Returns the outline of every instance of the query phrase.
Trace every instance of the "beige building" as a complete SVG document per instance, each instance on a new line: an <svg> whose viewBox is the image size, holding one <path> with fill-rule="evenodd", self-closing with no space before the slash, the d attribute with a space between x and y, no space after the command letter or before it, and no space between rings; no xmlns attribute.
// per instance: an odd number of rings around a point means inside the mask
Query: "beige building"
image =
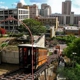
<svg viewBox="0 0 80 80"><path fill-rule="evenodd" d="M69 0L64 1L66 2L62 2L62 14L70 15L71 11L71 1Z"/></svg>
<svg viewBox="0 0 80 80"><path fill-rule="evenodd" d="M39 15L39 10L37 5L36 4L30 5L22 5L22 3L18 3L17 6L17 8L20 8L29 9L30 17L30 18L34 18L33 19L37 16Z"/></svg>
<svg viewBox="0 0 80 80"><path fill-rule="evenodd" d="M29 6L30 14L30 18L34 18L39 15L39 14L38 10L39 12L38 7L36 4L34 4Z"/></svg>
<svg viewBox="0 0 80 80"><path fill-rule="evenodd" d="M74 35L80 35L80 27L72 26L67 26L65 27L64 28L64 33L67 35L73 34Z"/></svg>
<svg viewBox="0 0 80 80"><path fill-rule="evenodd" d="M36 20L40 21L44 26L55 26L55 29L57 29L59 25L59 22L57 17L43 17L39 16L41 17L36 17Z"/></svg>
<svg viewBox="0 0 80 80"><path fill-rule="evenodd" d="M46 32L45 34L46 38L50 38L55 37L55 31L56 33L55 28L54 26L51 26Z"/></svg>

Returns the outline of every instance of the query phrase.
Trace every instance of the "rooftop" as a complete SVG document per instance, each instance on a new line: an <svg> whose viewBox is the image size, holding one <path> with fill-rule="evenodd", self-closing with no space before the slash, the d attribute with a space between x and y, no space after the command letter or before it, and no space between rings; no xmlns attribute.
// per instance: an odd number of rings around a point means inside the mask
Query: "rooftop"
<svg viewBox="0 0 80 80"><path fill-rule="evenodd" d="M67 27L63 27L67 30L79 30L80 28L80 27L72 26L65 26Z"/></svg>

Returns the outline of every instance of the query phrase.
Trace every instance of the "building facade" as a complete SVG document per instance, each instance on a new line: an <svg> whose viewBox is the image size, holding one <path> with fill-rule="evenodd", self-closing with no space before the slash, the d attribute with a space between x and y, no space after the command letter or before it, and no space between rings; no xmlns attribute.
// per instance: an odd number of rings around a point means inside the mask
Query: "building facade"
<svg viewBox="0 0 80 80"><path fill-rule="evenodd" d="M61 25L73 25L78 26L78 22L80 21L80 15L75 15L74 12L70 12L72 13L69 15L58 14L58 13L50 15L50 17L58 17L59 23Z"/></svg>
<svg viewBox="0 0 80 80"><path fill-rule="evenodd" d="M64 1L66 2L62 2L62 14L70 15L71 11L71 1L69 0Z"/></svg>
<svg viewBox="0 0 80 80"><path fill-rule="evenodd" d="M36 20L40 21L44 26L54 26L56 30L58 28L59 24L58 18L56 17L36 17Z"/></svg>
<svg viewBox="0 0 80 80"><path fill-rule="evenodd" d="M15 9L5 9L7 10L4 9L0 10L0 21L7 19L10 15L11 16L18 20L22 20L21 21L25 19L28 19L29 17L29 9L25 9L17 8ZM9 21L5 21L0 24L0 27L4 28L8 31L14 31L12 30L17 31L16 28L16 27L20 26L20 22L15 21L11 21L7 20Z"/></svg>
<svg viewBox="0 0 80 80"><path fill-rule="evenodd" d="M75 35L80 35L80 27L72 26L68 26L64 27L64 33L67 35L72 35L70 34Z"/></svg>
<svg viewBox="0 0 80 80"><path fill-rule="evenodd" d="M30 18L36 19L34 18L39 15L39 10L37 5L36 4L32 4L34 5L29 6L30 14Z"/></svg>
<svg viewBox="0 0 80 80"><path fill-rule="evenodd" d="M41 6L40 15L42 16L49 17L47 16L51 15L51 9L50 5L46 4L41 4Z"/></svg>
<svg viewBox="0 0 80 80"><path fill-rule="evenodd" d="M54 26L51 26L46 32L45 34L46 38L50 38L55 37L55 31L56 33L55 28Z"/></svg>
<svg viewBox="0 0 80 80"><path fill-rule="evenodd" d="M36 4L30 5L21 5L23 4L19 2L17 5L17 8L29 9L30 17L30 18L34 18L33 19L37 16L39 15L39 10L37 5Z"/></svg>

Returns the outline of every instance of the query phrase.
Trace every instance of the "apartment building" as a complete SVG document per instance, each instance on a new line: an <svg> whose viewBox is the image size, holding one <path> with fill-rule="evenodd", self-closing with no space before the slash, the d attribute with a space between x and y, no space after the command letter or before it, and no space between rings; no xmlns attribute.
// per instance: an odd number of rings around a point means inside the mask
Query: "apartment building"
<svg viewBox="0 0 80 80"><path fill-rule="evenodd" d="M40 21L44 26L54 26L56 30L58 28L59 24L58 18L56 17L43 17L41 16L39 17L40 16L36 17L36 20Z"/></svg>
<svg viewBox="0 0 80 80"><path fill-rule="evenodd" d="M21 21L27 18L29 18L29 9L26 9L17 8L13 9L1 9L0 12L0 21L5 20L10 16L11 16L18 20L22 20ZM20 23L16 21L12 21L8 20L9 21L5 21L0 24L0 27L4 28L9 31L14 31L12 30L17 31L16 28L16 27L20 26L21 23Z"/></svg>
<svg viewBox="0 0 80 80"><path fill-rule="evenodd" d="M49 17L47 16L51 15L51 9L50 5L46 4L41 4L40 15L42 16Z"/></svg>
<svg viewBox="0 0 80 80"><path fill-rule="evenodd" d="M66 1L62 2L62 14L70 15L71 11L71 1L69 0L64 0Z"/></svg>
<svg viewBox="0 0 80 80"><path fill-rule="evenodd" d="M37 5L36 4L30 5L21 5L23 4L19 2L17 5L17 8L29 9L30 17L30 18L34 18L33 19L37 16L39 15L39 10Z"/></svg>
<svg viewBox="0 0 80 80"><path fill-rule="evenodd" d="M70 23L70 16L68 15L64 15L55 13L55 14L50 15L50 17L58 17L59 23L61 25L71 24Z"/></svg>
<svg viewBox="0 0 80 80"><path fill-rule="evenodd" d="M80 15L74 14L74 12L70 12L72 13L69 15L65 15L56 13L49 16L52 17L58 17L59 23L61 25L72 25L79 26L78 23L80 20Z"/></svg>
<svg viewBox="0 0 80 80"><path fill-rule="evenodd" d="M35 4L29 6L30 14L30 18L36 19L34 18L39 15L39 10L37 5Z"/></svg>

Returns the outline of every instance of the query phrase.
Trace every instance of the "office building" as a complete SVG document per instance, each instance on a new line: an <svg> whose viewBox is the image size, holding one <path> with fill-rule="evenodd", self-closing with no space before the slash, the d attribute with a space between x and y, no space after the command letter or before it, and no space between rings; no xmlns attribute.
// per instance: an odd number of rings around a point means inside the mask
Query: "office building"
<svg viewBox="0 0 80 80"><path fill-rule="evenodd" d="M58 18L56 17L43 17L39 16L41 17L36 17L36 20L41 22L44 26L50 26L48 27L53 26L54 26L56 30L58 28L59 24Z"/></svg>
<svg viewBox="0 0 80 80"><path fill-rule="evenodd" d="M70 15L71 11L71 1L69 0L64 1L66 2L62 2L62 14Z"/></svg>
<svg viewBox="0 0 80 80"><path fill-rule="evenodd" d="M56 13L49 16L52 17L58 17L59 23L59 25L71 25L78 26L78 22L80 21L80 15L74 14L74 12L70 12L72 13L69 15L65 15Z"/></svg>
<svg viewBox="0 0 80 80"><path fill-rule="evenodd" d="M41 4L41 8L40 13L41 16L44 16L49 17L47 16L51 15L51 7L49 5L45 4Z"/></svg>

